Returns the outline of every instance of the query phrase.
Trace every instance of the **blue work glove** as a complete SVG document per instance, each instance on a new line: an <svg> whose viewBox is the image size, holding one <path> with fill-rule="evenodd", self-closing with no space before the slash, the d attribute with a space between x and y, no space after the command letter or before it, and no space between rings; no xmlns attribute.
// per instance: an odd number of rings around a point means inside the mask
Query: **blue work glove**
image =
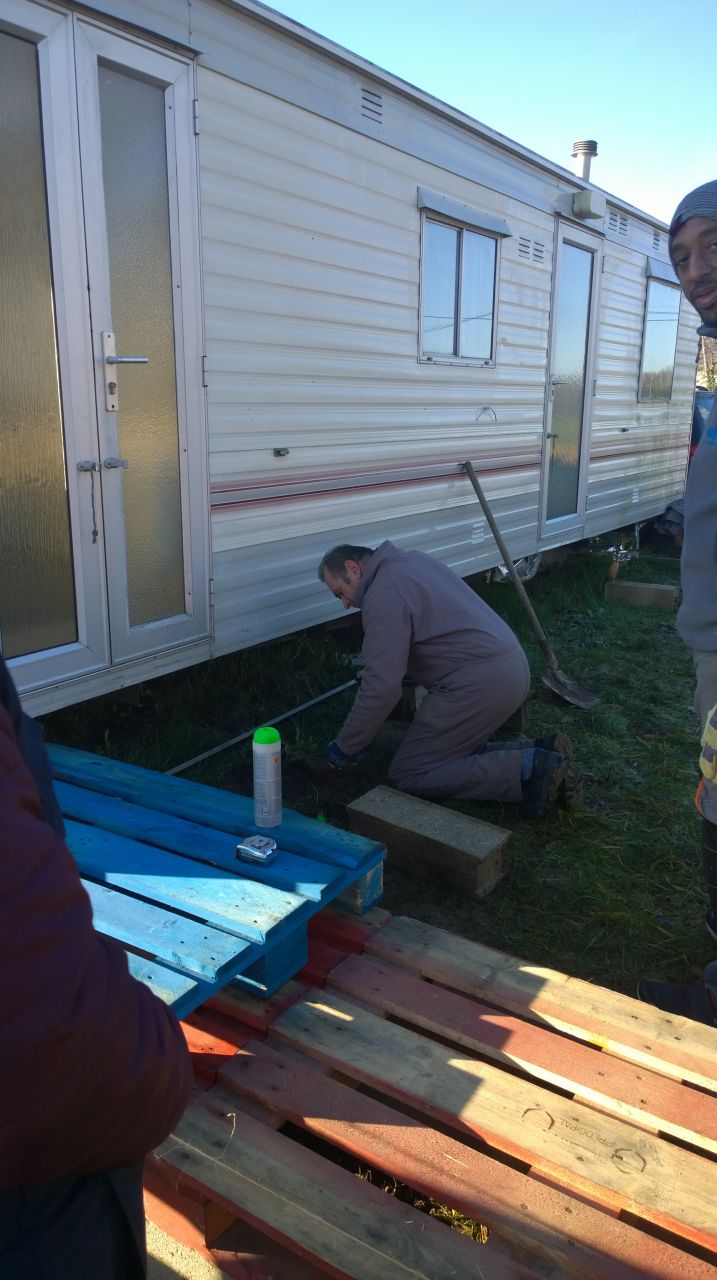
<svg viewBox="0 0 717 1280"><path fill-rule="evenodd" d="M335 768L341 768L345 766L357 763L361 757L361 753L351 755L342 751L335 740L328 745L326 752L326 758L328 763Z"/></svg>

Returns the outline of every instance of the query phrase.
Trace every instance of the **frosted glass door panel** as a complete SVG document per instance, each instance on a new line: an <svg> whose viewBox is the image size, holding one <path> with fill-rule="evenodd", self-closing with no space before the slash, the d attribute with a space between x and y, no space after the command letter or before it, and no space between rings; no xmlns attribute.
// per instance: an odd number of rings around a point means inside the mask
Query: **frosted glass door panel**
<svg viewBox="0 0 717 1280"><path fill-rule="evenodd" d="M106 209L112 317L118 355L148 355L149 364L117 366L120 452L130 465L123 473L129 624L135 627L185 612L180 478L164 93L162 88L114 68L99 65L103 179Z"/></svg>
<svg viewBox="0 0 717 1280"><path fill-rule="evenodd" d="M36 46L11 35L0 33L0 296L0 512L0 634L5 658L13 657L75 642L77 629L60 391L58 378L53 291L49 245Z"/></svg>
<svg viewBox="0 0 717 1280"><path fill-rule="evenodd" d="M586 364L589 329L593 255L590 251L564 242L561 249L558 303L556 309L552 378L553 403L552 410L547 510L548 520L577 513L585 392Z"/></svg>

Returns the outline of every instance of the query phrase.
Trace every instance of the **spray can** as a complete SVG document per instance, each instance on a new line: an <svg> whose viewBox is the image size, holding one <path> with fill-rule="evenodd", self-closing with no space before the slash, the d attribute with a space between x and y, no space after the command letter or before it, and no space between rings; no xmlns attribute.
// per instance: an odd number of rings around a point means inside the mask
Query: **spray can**
<svg viewBox="0 0 717 1280"><path fill-rule="evenodd" d="M255 731L253 738L254 822L257 827L268 828L280 825L282 819L281 741L279 732L273 727L262 726Z"/></svg>

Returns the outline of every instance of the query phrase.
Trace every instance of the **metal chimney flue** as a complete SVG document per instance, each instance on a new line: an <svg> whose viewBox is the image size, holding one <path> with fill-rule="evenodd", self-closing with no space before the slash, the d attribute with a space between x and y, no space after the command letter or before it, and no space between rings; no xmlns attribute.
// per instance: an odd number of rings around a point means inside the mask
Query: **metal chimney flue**
<svg viewBox="0 0 717 1280"><path fill-rule="evenodd" d="M596 140L581 140L573 143L572 151L572 155L576 160L575 171L578 176L585 180L589 180L591 163L592 158L597 155L598 146Z"/></svg>

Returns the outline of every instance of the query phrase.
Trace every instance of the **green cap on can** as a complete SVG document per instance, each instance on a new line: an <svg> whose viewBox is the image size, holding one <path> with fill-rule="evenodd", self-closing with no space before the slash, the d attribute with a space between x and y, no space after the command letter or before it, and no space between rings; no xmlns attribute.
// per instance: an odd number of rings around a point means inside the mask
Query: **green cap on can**
<svg viewBox="0 0 717 1280"><path fill-rule="evenodd" d="M255 743L263 745L279 743L281 741L279 732L273 727L264 726L257 729L252 737Z"/></svg>

